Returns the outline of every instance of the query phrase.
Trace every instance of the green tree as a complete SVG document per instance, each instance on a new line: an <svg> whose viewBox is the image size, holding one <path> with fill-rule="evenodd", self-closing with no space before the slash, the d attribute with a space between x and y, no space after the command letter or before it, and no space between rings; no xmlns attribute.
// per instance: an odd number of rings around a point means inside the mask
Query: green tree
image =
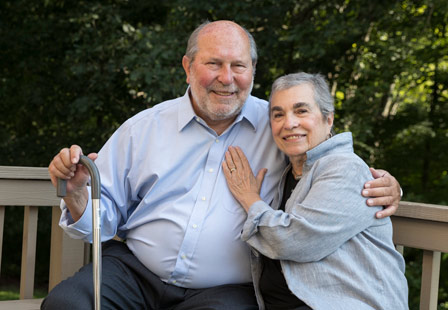
<svg viewBox="0 0 448 310"><path fill-rule="evenodd" d="M405 200L447 204L448 198L447 108L447 37L448 3L444 0L406 0L384 1L356 0L262 0L221 1L209 0L130 1L126 0L86 1L44 0L4 0L0 5L0 165L46 166L60 148L75 143L81 145L86 152L98 151L113 131L127 118L160 102L183 94L186 90L185 75L180 65L188 36L195 27L204 20L231 19L243 25L254 35L260 50L253 92L257 97L268 98L272 80L283 74L299 71L320 72L328 77L336 102L336 131L353 131L356 152L371 165L389 170L400 181L405 193ZM411 309L418 307L418 294L413 288L418 281L417 267L418 253L407 251L408 277L412 290ZM444 254L440 290L440 302L448 301L448 262L448 256ZM19 234L15 228L5 231L5 240L17 239L7 234ZM6 225L16 226L17 218L8 216Z"/></svg>

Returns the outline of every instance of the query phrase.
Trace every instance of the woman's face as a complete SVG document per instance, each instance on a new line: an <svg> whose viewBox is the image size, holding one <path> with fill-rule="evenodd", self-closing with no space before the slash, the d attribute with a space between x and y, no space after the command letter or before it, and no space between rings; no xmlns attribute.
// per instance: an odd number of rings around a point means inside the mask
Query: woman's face
<svg viewBox="0 0 448 310"><path fill-rule="evenodd" d="M285 90L281 90L274 93L271 99L270 115L272 134L275 141L280 150L289 156L292 160L296 157L302 157L309 150L326 140L331 130L333 122L333 113L324 119L320 110L314 99L314 91L311 84L305 83Z"/></svg>

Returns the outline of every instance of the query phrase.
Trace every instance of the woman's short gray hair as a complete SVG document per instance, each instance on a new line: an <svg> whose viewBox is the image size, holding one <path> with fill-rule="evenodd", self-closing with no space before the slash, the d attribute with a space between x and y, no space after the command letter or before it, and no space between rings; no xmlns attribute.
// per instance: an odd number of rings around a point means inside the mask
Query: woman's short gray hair
<svg viewBox="0 0 448 310"><path fill-rule="evenodd" d="M312 86L314 93L314 98L322 114L324 119L330 114L334 112L334 100L331 95L329 86L324 76L320 74L312 74L303 72L299 72L282 76L276 79L273 84L269 101L271 103L272 98L273 94L277 91L284 90L303 84L308 83Z"/></svg>
<svg viewBox="0 0 448 310"><path fill-rule="evenodd" d="M186 51L185 55L190 59L190 65L192 64L198 51L198 38L199 34L204 27L211 23L210 21L206 21L200 25L193 31L188 40ZM249 40L250 46L250 52L253 68L254 66L254 74L255 72L255 67L258 58L257 51L256 43L253 37L249 31L245 28L239 25L247 35Z"/></svg>

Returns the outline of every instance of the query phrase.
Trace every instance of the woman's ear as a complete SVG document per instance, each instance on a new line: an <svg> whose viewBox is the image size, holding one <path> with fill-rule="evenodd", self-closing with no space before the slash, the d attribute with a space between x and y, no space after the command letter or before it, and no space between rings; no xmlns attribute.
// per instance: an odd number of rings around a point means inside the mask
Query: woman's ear
<svg viewBox="0 0 448 310"><path fill-rule="evenodd" d="M331 129L332 125L333 127L334 118L334 114L332 111L327 117L327 123Z"/></svg>

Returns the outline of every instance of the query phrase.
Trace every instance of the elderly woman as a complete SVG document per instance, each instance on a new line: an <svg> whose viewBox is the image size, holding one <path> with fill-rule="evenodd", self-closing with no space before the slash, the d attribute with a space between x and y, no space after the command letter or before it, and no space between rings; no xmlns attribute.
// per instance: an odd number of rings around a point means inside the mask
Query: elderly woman
<svg viewBox="0 0 448 310"><path fill-rule="evenodd" d="M404 271L405 266L403 258L395 249L392 240L392 227L390 218L375 219L375 212L382 207L367 208L359 190L372 177L368 167L354 152L351 133L347 132L332 136L333 115L334 107L327 83L321 75L299 73L282 76L273 83L270 101L270 117L273 138L278 146L289 158L290 163L279 184L277 197L270 206L260 198L259 192L266 169L262 169L255 178L243 152L237 147L229 147L223 167L230 191L248 214L241 236L252 248L252 273L260 309L345 309L357 310L370 309L408 309L407 300L408 289Z"/></svg>

